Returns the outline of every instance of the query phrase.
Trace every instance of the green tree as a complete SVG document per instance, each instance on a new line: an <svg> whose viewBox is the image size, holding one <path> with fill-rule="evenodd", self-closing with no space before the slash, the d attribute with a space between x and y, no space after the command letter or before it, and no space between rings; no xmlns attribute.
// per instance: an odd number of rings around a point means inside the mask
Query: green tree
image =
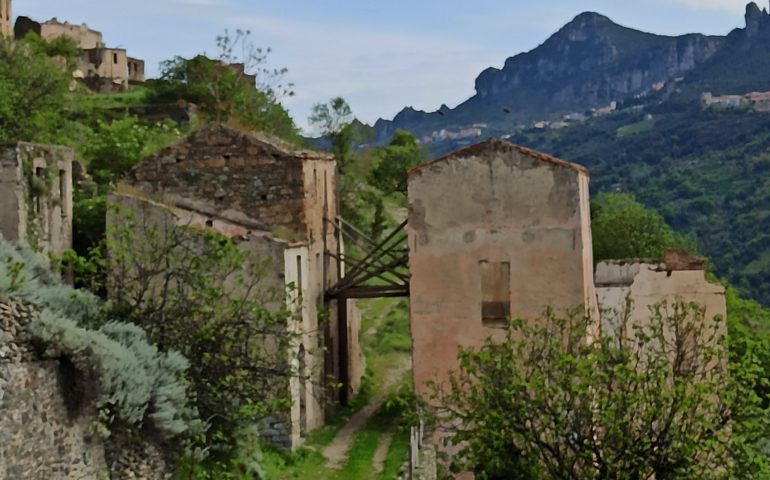
<svg viewBox="0 0 770 480"><path fill-rule="evenodd" d="M459 357L460 367L444 390L435 387L443 424L453 433L453 440L460 448L456 468L475 471L478 479L662 479L768 478L767 458L759 453L759 440L766 434L768 414L752 387L760 374L751 355L738 362L727 363L725 343L719 324L703 323L703 308L693 304L657 305L646 324L628 326L587 341L592 321L581 314L561 317L549 312L535 322L513 321L498 340L488 339L480 350L463 350Z"/></svg>
<svg viewBox="0 0 770 480"><path fill-rule="evenodd" d="M352 160L352 143L355 139L353 124L354 119L350 106L342 97L336 97L324 104L318 103L313 106L312 113L309 118L310 124L318 128L325 139L330 143L332 152L335 156L342 174L344 173Z"/></svg>
<svg viewBox="0 0 770 480"><path fill-rule="evenodd" d="M285 86L280 82L287 69L270 69L265 66L270 50L256 47L250 39L250 32L238 30L233 36L226 31L224 35L217 37L219 55L214 59L201 55L186 59L178 56L161 64L161 79L149 84L152 89L147 98L151 103L165 103L183 101L197 105L202 116L208 121L229 122L243 127L262 130L295 142L299 141L297 129L288 113L280 103L280 97L293 95L290 84ZM243 54L237 55L236 50L240 50Z"/></svg>
<svg viewBox="0 0 770 480"><path fill-rule="evenodd" d="M591 220L594 260L634 258L661 258L667 249L683 247L695 251L694 242L674 232L659 214L646 208L635 200L631 195L623 193L600 193L591 201Z"/></svg>
<svg viewBox="0 0 770 480"><path fill-rule="evenodd" d="M290 376L296 374L288 360L288 353L296 334L288 327L293 315L285 309L285 290L263 285L266 262L247 253L224 236L211 232L201 233L190 228L159 223L148 215L136 216L115 206L110 212L113 219L107 233L106 249L109 253L107 287L116 317L139 325L147 331L148 338L162 350L175 349L190 360L190 376L198 410L211 424L207 439L214 460L228 464L238 453L237 446L242 428L268 415L283 412L289 407L288 384Z"/></svg>
<svg viewBox="0 0 770 480"><path fill-rule="evenodd" d="M87 163L91 174L98 184L105 184L117 180L130 170L135 164L154 150L179 138L181 134L173 122L169 121L148 125L141 123L136 117L128 116L108 122L97 119L95 129L82 149L83 160Z"/></svg>
<svg viewBox="0 0 770 480"><path fill-rule="evenodd" d="M407 183L407 171L423 162L425 155L415 137L407 132L398 129L387 146L378 148L375 153L376 165L370 174L369 182L386 194L398 192L406 195Z"/></svg>
<svg viewBox="0 0 770 480"><path fill-rule="evenodd" d="M72 82L70 71L46 53L41 39L30 36L30 40L18 42L0 37L0 141L32 141L39 140L64 127L65 119L62 114L69 102L69 89Z"/></svg>

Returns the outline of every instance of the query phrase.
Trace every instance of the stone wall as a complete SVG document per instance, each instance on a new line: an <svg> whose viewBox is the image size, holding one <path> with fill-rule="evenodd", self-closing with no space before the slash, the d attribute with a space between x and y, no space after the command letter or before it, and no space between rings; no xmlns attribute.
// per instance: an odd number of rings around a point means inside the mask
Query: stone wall
<svg viewBox="0 0 770 480"><path fill-rule="evenodd" d="M68 363L55 360L34 361L34 354L25 336L26 325L36 314L35 310L19 302L5 301L0 304L0 413L0 479L100 479L109 478L102 441L93 428L96 413L94 409L77 405L77 399L66 390L72 383L72 369Z"/></svg>
<svg viewBox="0 0 770 480"><path fill-rule="evenodd" d="M164 203L170 203L244 224L256 222L259 228L283 235L290 240L306 239L308 235L304 206L305 194L303 171L303 161L312 158L326 159L333 164L332 157L312 152L298 151L278 140L264 138L254 133L245 133L220 125L211 125L191 135L138 164L130 173L128 183L146 192L165 197Z"/></svg>
<svg viewBox="0 0 770 480"><path fill-rule="evenodd" d="M0 234L9 241L24 242L40 252L59 255L72 246L72 174L73 150L65 147L20 142L13 144L4 144L0 145Z"/></svg>
<svg viewBox="0 0 770 480"><path fill-rule="evenodd" d="M74 366L65 359L41 361L26 331L29 323L37 314L36 308L18 301L0 300L0 480L47 480L56 479L99 480L107 479L118 480L166 480L172 476L159 442L152 441L152 435L132 435L127 431L116 428L106 440L96 430L97 411L93 406L84 402L81 394L74 386L79 375Z"/></svg>

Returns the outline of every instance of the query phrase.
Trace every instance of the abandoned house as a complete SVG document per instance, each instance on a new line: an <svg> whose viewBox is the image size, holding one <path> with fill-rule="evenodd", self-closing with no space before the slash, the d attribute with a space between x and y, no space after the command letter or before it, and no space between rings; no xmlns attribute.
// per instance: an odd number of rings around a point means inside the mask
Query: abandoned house
<svg viewBox="0 0 770 480"><path fill-rule="evenodd" d="M73 152L70 148L19 142L14 144L0 144L0 233L7 241L27 243L41 253L59 255L72 247L72 174Z"/></svg>
<svg viewBox="0 0 770 480"><path fill-rule="evenodd" d="M13 33L11 26L11 0L0 0L0 37L11 37Z"/></svg>
<svg viewBox="0 0 770 480"><path fill-rule="evenodd" d="M86 24L79 25L66 22L60 22L55 18L45 22L37 22L27 17L21 16L16 19L14 27L14 36L18 39L22 38L30 32L34 32L47 41L60 37L67 37L74 41L84 52L77 60L77 65L72 77L81 81L93 91L104 93L125 91L132 85L144 83L144 61L129 57L125 49L106 47L101 32L90 29Z"/></svg>
<svg viewBox="0 0 770 480"><path fill-rule="evenodd" d="M615 260L599 262L596 268L595 281L597 296L601 314L601 331L606 334L628 337L634 335L634 326L641 326L650 321L651 307L666 301L666 308L671 310L676 302L694 303L704 308L703 321L712 324L718 317L723 321L716 327L722 334L727 335L725 289L722 285L708 281L705 274L705 259L689 256L686 250L669 250L663 260Z"/></svg>
<svg viewBox="0 0 770 480"><path fill-rule="evenodd" d="M320 321L325 289L339 278L338 265L328 259L339 253L340 243L325 221L335 218L337 210L336 187L336 162L331 155L298 149L279 140L256 133L247 133L214 123L137 164L107 202L131 211L134 219L149 216L161 216L178 225L201 230L212 230L232 238L238 246L270 262L263 283L286 291L289 285L297 286L287 297L288 306L298 314L300 338L290 355L300 371L298 378L291 378L287 387L292 398L290 444L295 446L301 443L303 435L323 424L327 398L324 387L328 379L349 378L344 387L351 392L357 389L364 368L358 341L358 317L352 302L348 312L348 341L343 352L339 341L335 314L330 312L328 322ZM341 365L348 365L344 375L340 371ZM108 217L108 225L117 221Z"/></svg>
<svg viewBox="0 0 770 480"><path fill-rule="evenodd" d="M561 310L582 305L592 313L595 309L587 170L580 166L499 140L487 140L413 169L408 173L408 233L410 280L410 319L413 355L413 377L416 393L428 400L430 389L425 383L432 380L445 381L449 371L457 368L458 347L479 347L487 337L496 335L509 317L537 319L548 305Z"/></svg>

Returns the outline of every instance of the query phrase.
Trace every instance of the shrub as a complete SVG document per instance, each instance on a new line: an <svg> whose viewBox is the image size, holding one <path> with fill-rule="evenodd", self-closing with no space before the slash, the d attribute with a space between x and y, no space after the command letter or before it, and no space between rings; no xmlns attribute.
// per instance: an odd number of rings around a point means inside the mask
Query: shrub
<svg viewBox="0 0 770 480"><path fill-rule="evenodd" d="M183 356L175 352L163 353L148 342L145 332L136 325L106 320L102 303L91 294L59 283L38 257L26 248L16 247L0 239L0 298L17 298L38 306L40 314L28 325L30 336L45 358L67 358L85 377L88 387L83 393L86 401L93 401L98 409L104 426L108 428L118 422L138 428L150 424L166 439L181 436L191 439L203 432L204 426L188 399L189 384L185 377L189 364Z"/></svg>

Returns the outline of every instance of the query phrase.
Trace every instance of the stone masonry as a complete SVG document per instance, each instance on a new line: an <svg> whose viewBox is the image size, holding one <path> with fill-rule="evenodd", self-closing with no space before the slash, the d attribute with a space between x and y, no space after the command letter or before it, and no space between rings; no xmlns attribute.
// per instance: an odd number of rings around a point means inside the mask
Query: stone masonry
<svg viewBox="0 0 770 480"><path fill-rule="evenodd" d="M0 233L7 241L27 243L39 252L59 255L72 247L72 174L73 152L70 148L19 142L14 144L0 144Z"/></svg>
<svg viewBox="0 0 770 480"><path fill-rule="evenodd" d="M11 17L12 13L11 6L11 0L0 0L0 37L12 37Z"/></svg>
<svg viewBox="0 0 770 480"><path fill-rule="evenodd" d="M94 479L110 478L104 458L103 442L93 428L96 412L92 409L73 410L66 393L69 372L65 365L56 360L37 361L24 333L27 324L37 313L33 308L23 303L9 300L0 302L0 413L0 480Z"/></svg>

